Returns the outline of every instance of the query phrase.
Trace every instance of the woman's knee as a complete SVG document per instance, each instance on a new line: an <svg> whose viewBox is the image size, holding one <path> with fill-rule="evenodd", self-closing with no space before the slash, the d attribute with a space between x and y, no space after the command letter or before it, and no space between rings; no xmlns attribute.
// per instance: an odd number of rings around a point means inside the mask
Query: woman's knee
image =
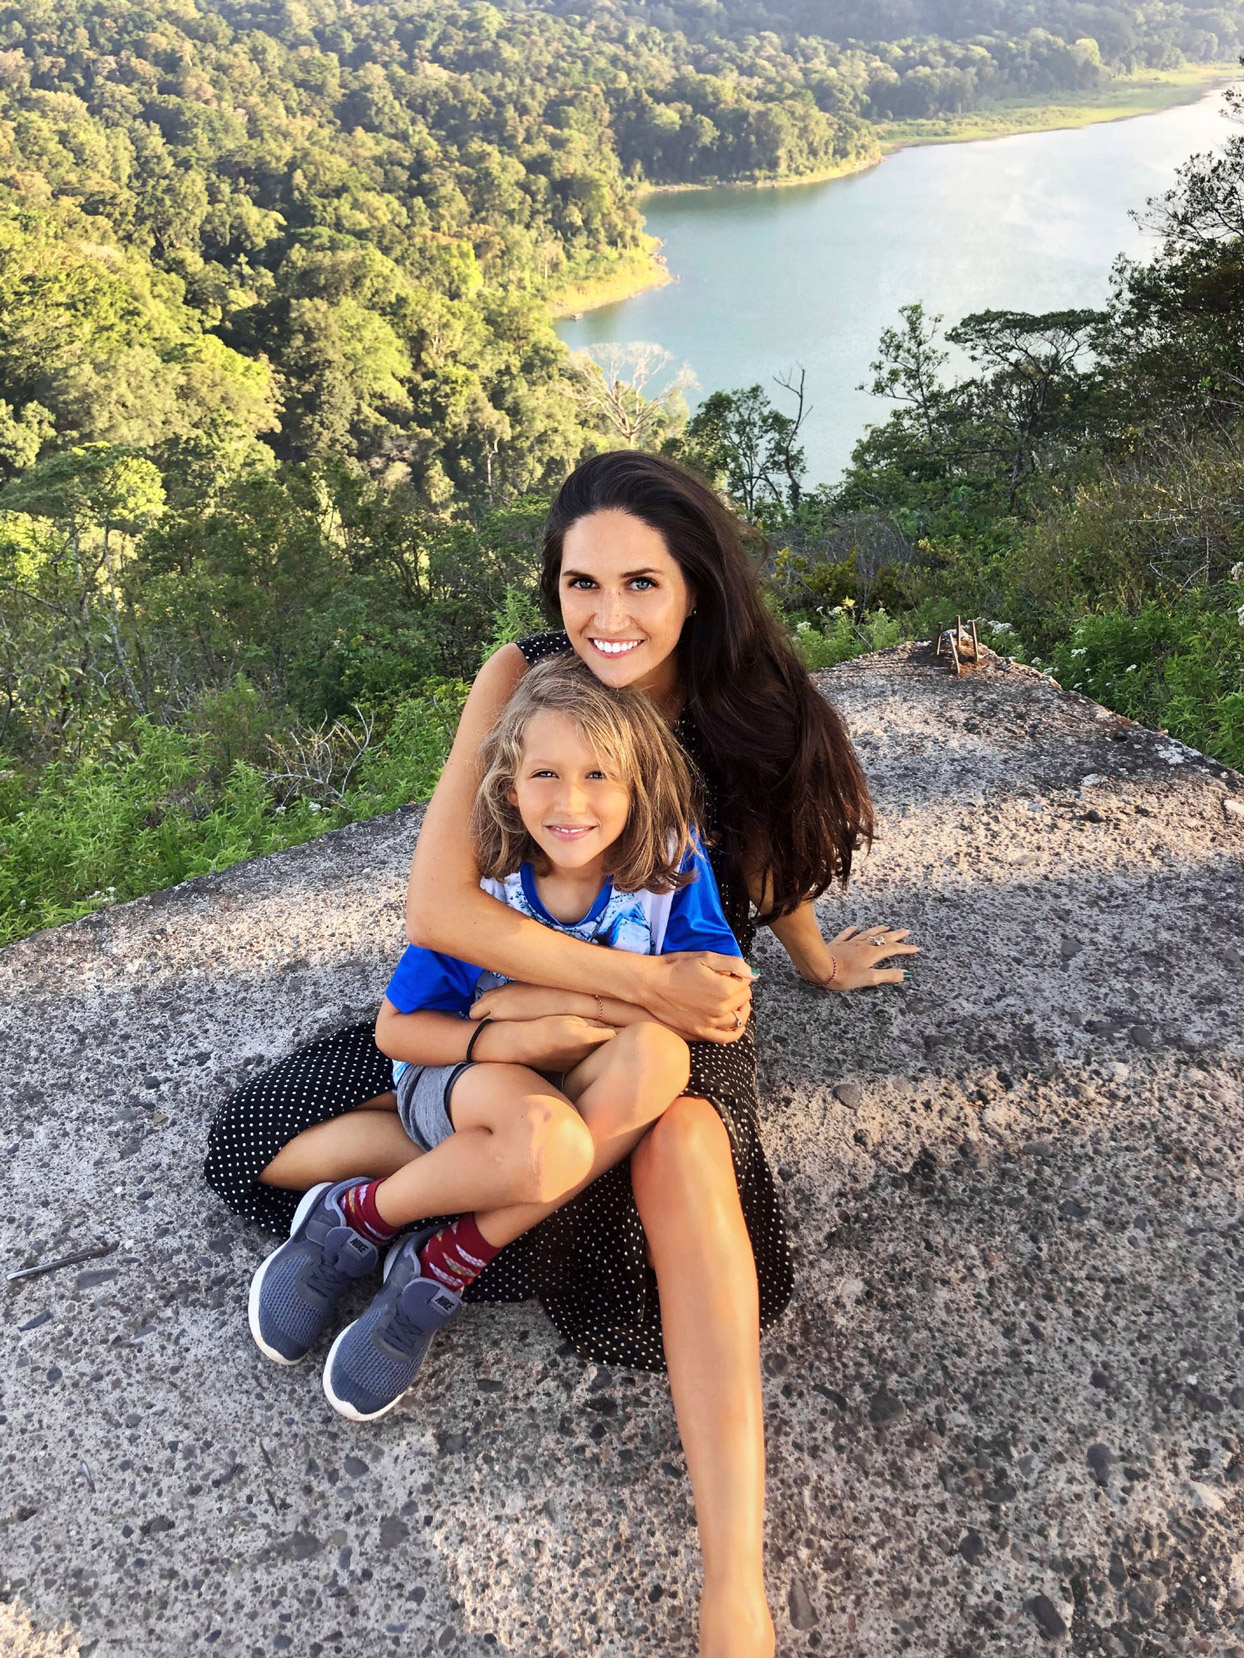
<svg viewBox="0 0 1244 1658"><path fill-rule="evenodd" d="M516 1201L551 1202L576 1186L589 1174L595 1150L590 1132L580 1115L563 1100L536 1096L525 1101L515 1117L506 1141L515 1166Z"/></svg>
<svg viewBox="0 0 1244 1658"><path fill-rule="evenodd" d="M632 1181L638 1203L650 1194L699 1190L708 1193L717 1187L727 1187L738 1195L729 1137L719 1114L706 1099L684 1095L675 1100L632 1153Z"/></svg>

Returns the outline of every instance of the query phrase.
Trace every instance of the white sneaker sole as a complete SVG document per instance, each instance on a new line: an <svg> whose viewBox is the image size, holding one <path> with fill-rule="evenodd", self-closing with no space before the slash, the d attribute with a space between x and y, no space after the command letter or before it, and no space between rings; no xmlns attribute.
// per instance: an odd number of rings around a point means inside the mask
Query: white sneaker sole
<svg viewBox="0 0 1244 1658"><path fill-rule="evenodd" d="M259 1319L259 1303L264 1278L275 1257L285 1245L281 1245L272 1251L256 1271L251 1282L248 1300L248 1321L251 1334L256 1344L266 1357L279 1364L289 1366L299 1363L301 1359L290 1359L269 1345L261 1335ZM308 1191L298 1205L291 1223L290 1236L295 1234L324 1192L330 1188L331 1182L322 1182Z"/></svg>
<svg viewBox="0 0 1244 1658"><path fill-rule="evenodd" d="M371 1413L360 1412L354 1405L338 1397L333 1390L330 1379L333 1364L337 1350L344 1338L353 1327L352 1323L336 1337L326 1359L322 1379L325 1396L334 1411L343 1417L358 1423L374 1421L396 1408L410 1390L406 1390L379 1410Z"/></svg>
<svg viewBox="0 0 1244 1658"><path fill-rule="evenodd" d="M325 1396L331 1406L339 1415L356 1422L366 1422L376 1420L395 1408L406 1395L409 1389L378 1411L371 1413L362 1413L347 1401L341 1400L332 1389L330 1379L332 1367L338 1347L353 1325L347 1326L335 1339L326 1358L322 1379ZM388 1248L383 1265L382 1282L386 1282L397 1255L406 1239L400 1237Z"/></svg>

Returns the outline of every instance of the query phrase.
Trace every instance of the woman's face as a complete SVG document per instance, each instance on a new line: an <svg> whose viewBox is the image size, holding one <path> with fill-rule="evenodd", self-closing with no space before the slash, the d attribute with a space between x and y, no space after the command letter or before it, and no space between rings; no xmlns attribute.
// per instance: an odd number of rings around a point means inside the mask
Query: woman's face
<svg viewBox="0 0 1244 1658"><path fill-rule="evenodd" d="M613 687L636 687L659 700L677 690L678 678L675 650L684 625L696 599L660 532L622 510L604 509L577 520L565 533L559 582L562 619L573 649L603 683Z"/></svg>

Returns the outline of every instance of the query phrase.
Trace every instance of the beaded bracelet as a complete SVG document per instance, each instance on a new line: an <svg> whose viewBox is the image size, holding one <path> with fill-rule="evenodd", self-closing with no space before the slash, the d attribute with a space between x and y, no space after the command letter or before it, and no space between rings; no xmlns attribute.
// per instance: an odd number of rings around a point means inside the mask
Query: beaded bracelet
<svg viewBox="0 0 1244 1658"><path fill-rule="evenodd" d="M836 958L831 950L830 954L831 966L831 973L823 982L824 988L832 987L837 977L838 967Z"/></svg>

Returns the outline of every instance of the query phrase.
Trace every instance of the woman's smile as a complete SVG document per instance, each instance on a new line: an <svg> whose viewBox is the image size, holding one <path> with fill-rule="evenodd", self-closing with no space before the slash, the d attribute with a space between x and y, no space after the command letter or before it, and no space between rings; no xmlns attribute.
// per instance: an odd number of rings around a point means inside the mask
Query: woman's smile
<svg viewBox="0 0 1244 1658"><path fill-rule="evenodd" d="M612 640L596 637L590 637L590 642L595 649L608 656L619 656L627 654L642 645L644 641L639 639Z"/></svg>

